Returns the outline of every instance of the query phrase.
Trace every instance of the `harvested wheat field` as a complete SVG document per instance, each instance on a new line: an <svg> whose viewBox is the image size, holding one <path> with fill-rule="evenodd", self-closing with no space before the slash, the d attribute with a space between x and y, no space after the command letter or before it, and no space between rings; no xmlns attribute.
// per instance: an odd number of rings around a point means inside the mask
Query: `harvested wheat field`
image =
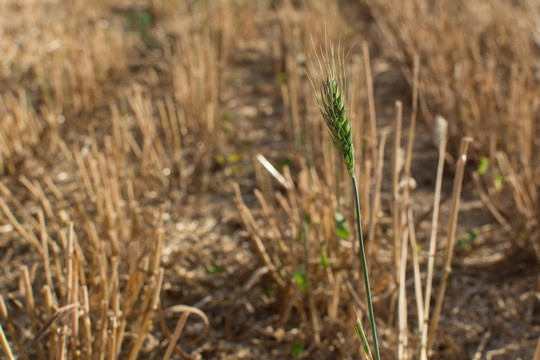
<svg viewBox="0 0 540 360"><path fill-rule="evenodd" d="M0 8L0 359L463 359L540 359L540 4L531 0L401 0L305 0L2 0Z"/></svg>

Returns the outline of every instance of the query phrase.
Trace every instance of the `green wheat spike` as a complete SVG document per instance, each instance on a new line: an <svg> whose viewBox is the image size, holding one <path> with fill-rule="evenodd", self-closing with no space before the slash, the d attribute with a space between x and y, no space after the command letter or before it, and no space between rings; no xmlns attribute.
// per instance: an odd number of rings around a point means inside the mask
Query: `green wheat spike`
<svg viewBox="0 0 540 360"><path fill-rule="evenodd" d="M323 81L321 89L320 111L328 127L330 135L338 151L342 156L345 164L350 175L354 177L354 151L352 135L351 123L347 116L345 108L345 102L342 93L340 83L334 76L332 76Z"/></svg>

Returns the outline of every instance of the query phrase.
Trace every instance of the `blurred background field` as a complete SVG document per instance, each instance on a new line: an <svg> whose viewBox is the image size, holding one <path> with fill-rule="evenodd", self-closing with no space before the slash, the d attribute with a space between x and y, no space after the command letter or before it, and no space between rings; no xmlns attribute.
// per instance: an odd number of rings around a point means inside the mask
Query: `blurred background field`
<svg viewBox="0 0 540 360"><path fill-rule="evenodd" d="M431 359L532 359L540 336L540 6L536 1L403 0L399 5L390 0L114 0L0 0L0 325L6 340L0 350L1 359L363 359L355 332L356 309L368 329L362 281L355 238L352 193L346 173L324 127L312 84L315 54L332 42L344 50L359 186L374 305L383 359L420 359L422 324L433 321L437 299L442 300L439 324L432 323ZM431 234L437 234L430 312L423 316ZM461 192L454 188L462 139L471 137ZM439 158L444 166L437 231L432 232L432 217L437 212L436 177ZM447 120L446 138L437 122L438 114ZM452 263L447 282L443 272ZM457 213L457 229L450 226Z"/></svg>

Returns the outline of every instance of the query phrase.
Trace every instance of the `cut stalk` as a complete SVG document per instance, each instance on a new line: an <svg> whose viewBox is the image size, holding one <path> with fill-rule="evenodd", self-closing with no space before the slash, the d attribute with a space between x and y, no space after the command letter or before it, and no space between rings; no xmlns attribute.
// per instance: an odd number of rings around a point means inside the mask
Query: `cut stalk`
<svg viewBox="0 0 540 360"><path fill-rule="evenodd" d="M432 285L434 269L434 264L436 249L436 240L438 228L438 223L440 203L442 183L442 179L447 140L447 121L439 115L436 119L437 129L437 139L439 150L439 155L436 179L435 195L434 200L429 251L427 273L423 319L424 321L421 327L421 360L428 360L428 339L429 317L432 289Z"/></svg>
<svg viewBox="0 0 540 360"><path fill-rule="evenodd" d="M437 328L439 323L448 278L451 271L451 266L455 241L458 213L459 208L461 191L469 144L472 142L472 138L466 137L461 140L459 156L457 163L457 168L455 176L454 185L452 196L451 210L449 224L449 231L447 239L446 259L440 284L432 319L429 328L429 332L427 344L427 352L429 352L433 345Z"/></svg>
<svg viewBox="0 0 540 360"><path fill-rule="evenodd" d="M0 341L4 350L5 353L9 360L15 360L15 358L13 354L9 345L9 343L4 333L0 322Z"/></svg>

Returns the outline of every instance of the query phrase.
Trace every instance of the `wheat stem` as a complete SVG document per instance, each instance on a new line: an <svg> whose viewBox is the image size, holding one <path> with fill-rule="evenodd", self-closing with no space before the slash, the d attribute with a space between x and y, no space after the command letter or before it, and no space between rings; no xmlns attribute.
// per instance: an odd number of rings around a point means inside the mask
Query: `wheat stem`
<svg viewBox="0 0 540 360"><path fill-rule="evenodd" d="M379 360L380 358L377 336L376 327L373 308L368 274L367 263L365 254L363 237L362 233L361 216L360 208L359 203L359 196L358 194L356 177L353 174L352 181L354 190L356 211L357 217L356 215L357 222L358 236L360 248L360 253L361 257L364 276L364 280L366 289L366 295L370 319L370 323L372 331L373 342L375 350L375 359Z"/></svg>

